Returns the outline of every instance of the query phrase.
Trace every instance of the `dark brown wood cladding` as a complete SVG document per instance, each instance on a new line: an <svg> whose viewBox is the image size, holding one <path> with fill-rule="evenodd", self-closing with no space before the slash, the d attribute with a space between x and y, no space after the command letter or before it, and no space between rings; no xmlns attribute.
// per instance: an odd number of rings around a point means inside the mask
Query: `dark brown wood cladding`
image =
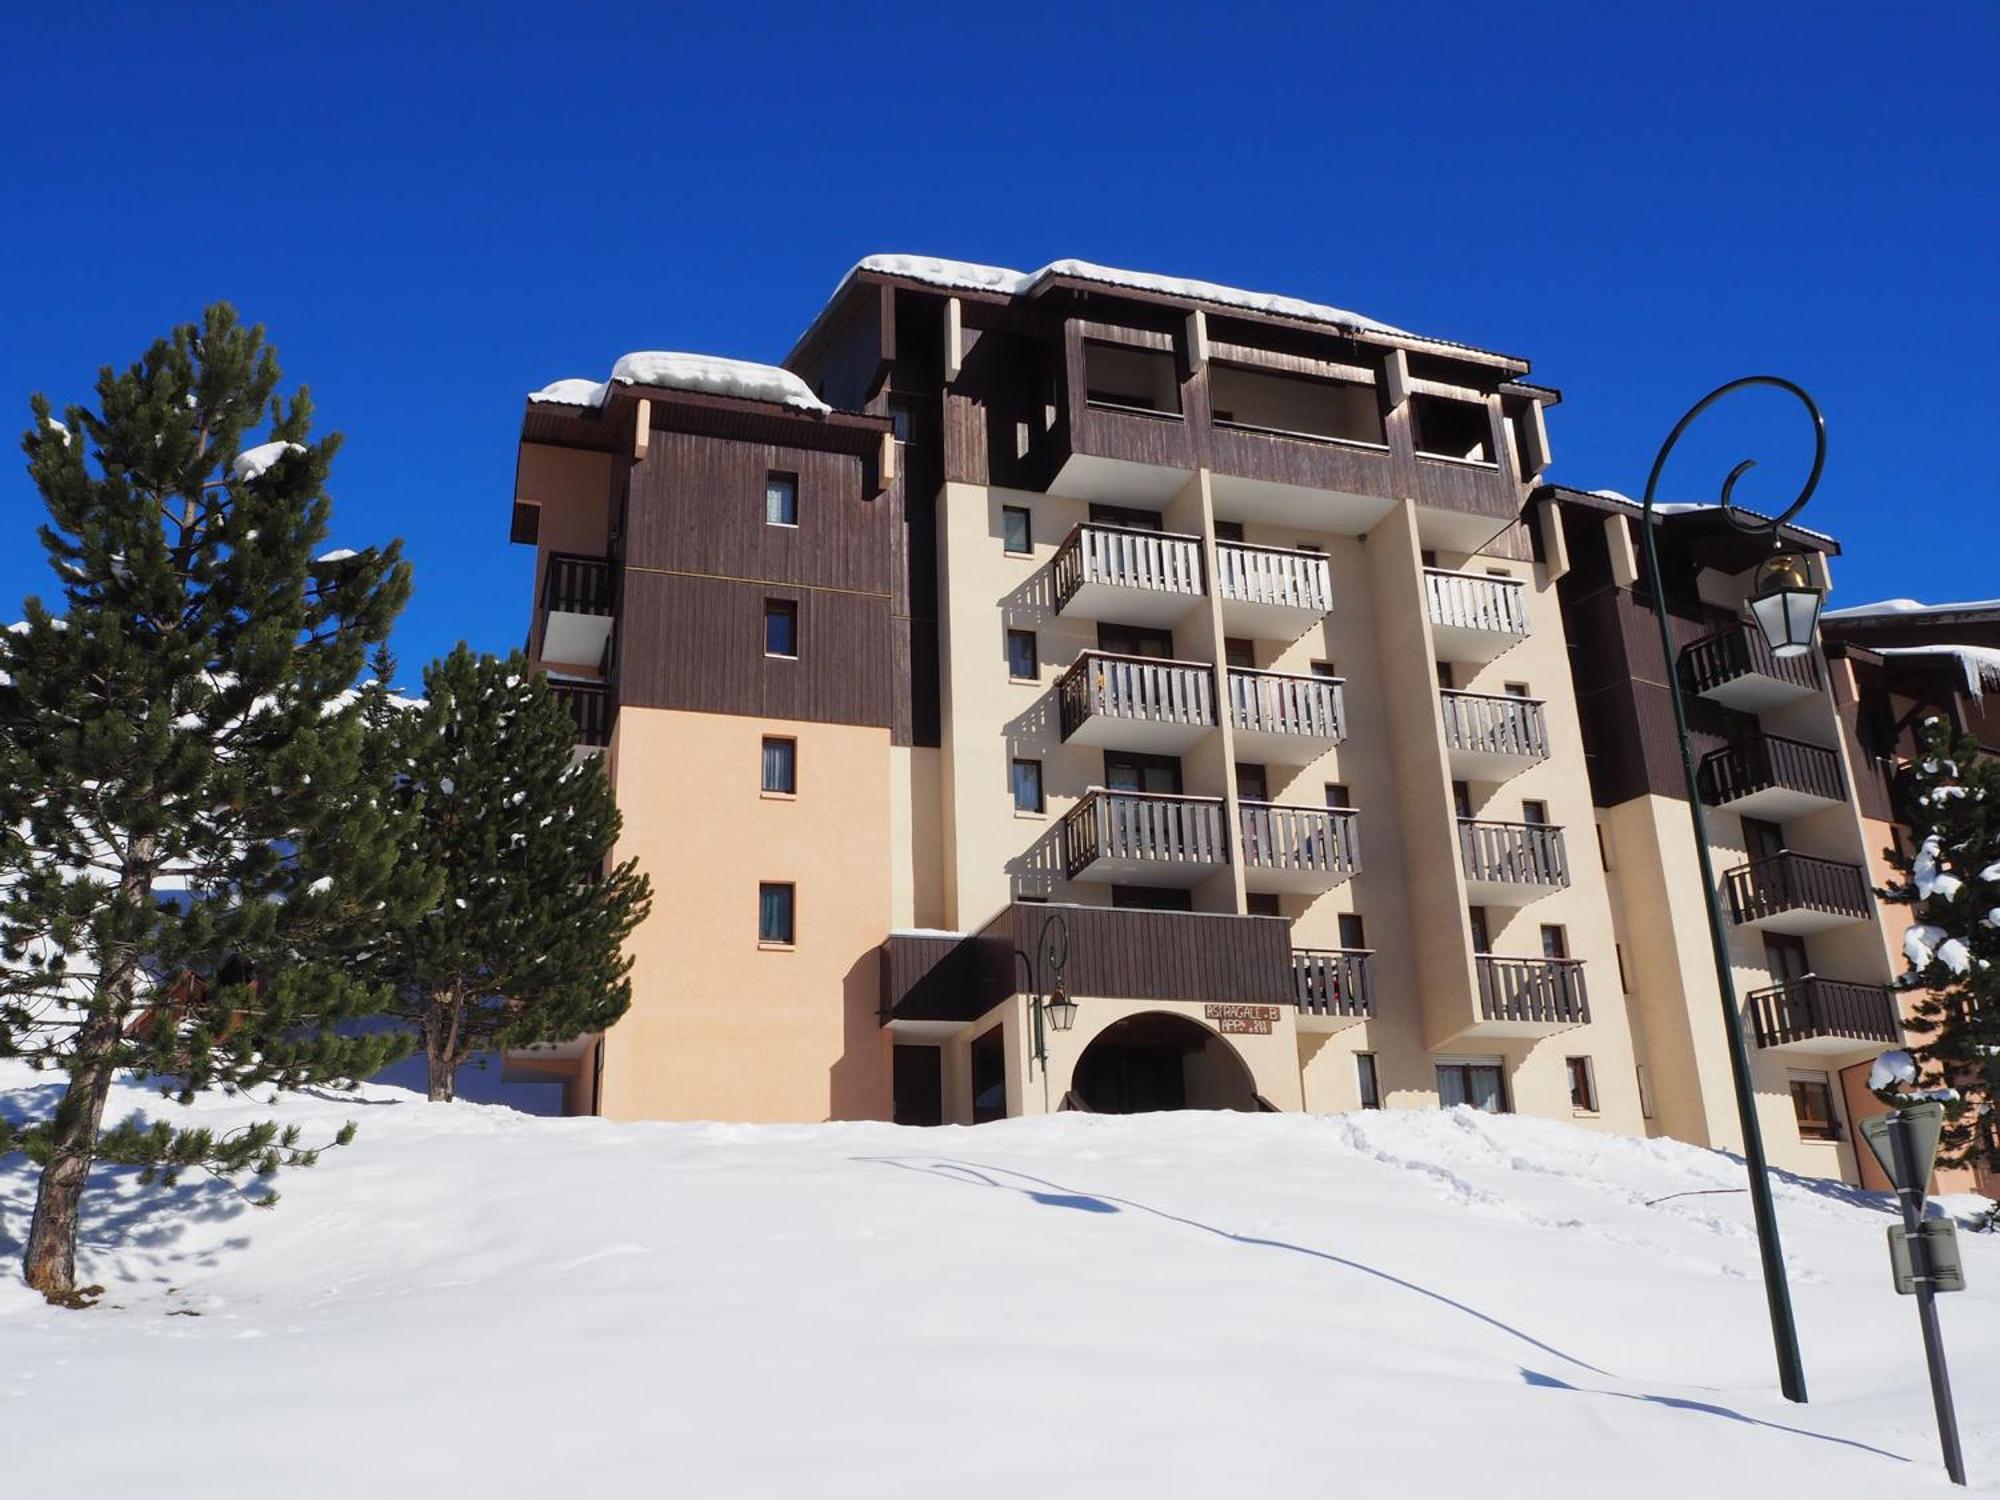
<svg viewBox="0 0 2000 1500"><path fill-rule="evenodd" d="M618 682L620 704L859 725L891 726L891 629L887 595L853 593L626 568L617 631L620 647ZM799 657L791 660L764 655L764 610L769 598L795 602L798 613Z"/></svg>
<svg viewBox="0 0 2000 1500"><path fill-rule="evenodd" d="M1386 445L1377 447L1334 440L1274 434L1210 424L1205 431L1209 466L1223 474L1357 494L1387 496L1394 493L1391 455Z"/></svg>
<svg viewBox="0 0 2000 1500"><path fill-rule="evenodd" d="M1522 502L1521 487L1500 467L1459 462L1417 454L1414 459L1415 491L1419 505L1489 516L1502 520L1511 520L1518 516Z"/></svg>

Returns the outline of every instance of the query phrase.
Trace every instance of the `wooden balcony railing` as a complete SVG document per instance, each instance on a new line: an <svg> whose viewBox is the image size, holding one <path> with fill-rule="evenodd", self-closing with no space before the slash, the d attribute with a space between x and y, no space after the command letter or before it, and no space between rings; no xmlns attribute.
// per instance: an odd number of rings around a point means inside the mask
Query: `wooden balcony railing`
<svg viewBox="0 0 2000 1500"><path fill-rule="evenodd" d="M1231 667L1227 673L1231 720L1235 729L1268 733L1291 734L1337 742L1345 737L1343 683L1342 679Z"/></svg>
<svg viewBox="0 0 2000 1500"><path fill-rule="evenodd" d="M1464 875L1468 880L1560 888L1570 885L1563 829L1552 825L1498 822L1460 819L1458 825Z"/></svg>
<svg viewBox="0 0 2000 1500"><path fill-rule="evenodd" d="M1771 1047L1823 1038L1848 1038L1860 1043L1897 1043L1901 1037L1894 994L1885 986L1842 982L1808 975L1750 993L1746 998L1759 1047Z"/></svg>
<svg viewBox="0 0 2000 1500"><path fill-rule="evenodd" d="M1213 728L1217 722L1213 694L1213 671L1209 665L1091 651L1082 654L1059 682L1060 732L1066 740L1090 717L1101 716L1139 722Z"/></svg>
<svg viewBox="0 0 2000 1500"><path fill-rule="evenodd" d="M1239 807L1240 846L1245 867L1340 878L1351 876L1359 869L1358 816L1354 810L1245 801Z"/></svg>
<svg viewBox="0 0 2000 1500"><path fill-rule="evenodd" d="M1373 949L1299 949L1293 951L1292 966L1299 1012L1312 1015L1369 1018L1374 1015L1372 965Z"/></svg>
<svg viewBox="0 0 2000 1500"><path fill-rule="evenodd" d="M1694 641L1682 650L1677 666L1685 691L1698 695L1752 673L1810 690L1819 688L1819 677L1814 652L1781 658L1772 651L1761 630L1739 622L1726 629Z"/></svg>
<svg viewBox="0 0 2000 1500"><path fill-rule="evenodd" d="M606 558L564 553L551 553L546 561L543 596L544 609L551 612L601 616L613 613L615 575L611 562Z"/></svg>
<svg viewBox="0 0 2000 1500"><path fill-rule="evenodd" d="M1744 924L1794 910L1807 909L1860 919L1870 913L1868 881L1858 865L1808 856L1787 851L1728 871L1725 878L1734 922Z"/></svg>
<svg viewBox="0 0 2000 1500"><path fill-rule="evenodd" d="M1228 863L1228 847L1219 799L1097 789L1089 791L1065 816L1062 826L1067 876L1072 879L1100 859L1187 866L1217 866Z"/></svg>
<svg viewBox="0 0 2000 1500"><path fill-rule="evenodd" d="M1054 601L1059 612L1087 584L1154 590L1197 597L1204 593L1199 537L1096 523L1080 523L1065 540L1053 562Z"/></svg>
<svg viewBox="0 0 2000 1500"><path fill-rule="evenodd" d="M617 708L616 699L608 685L565 681L549 680L548 687L551 696L567 708L576 724L577 744L590 747L608 746Z"/></svg>
<svg viewBox="0 0 2000 1500"><path fill-rule="evenodd" d="M1223 600L1294 608L1324 615L1332 606L1330 569L1325 555L1311 550L1262 546L1235 542L1217 542L1218 591Z"/></svg>
<svg viewBox="0 0 2000 1500"><path fill-rule="evenodd" d="M1589 1017L1582 961L1574 959L1519 959L1476 954L1475 961L1482 1018L1486 1020L1553 1025L1587 1024Z"/></svg>
<svg viewBox="0 0 2000 1500"><path fill-rule="evenodd" d="M1831 801L1845 800L1845 785L1836 753L1826 748L1779 736L1758 735L1718 749L1702 759L1697 780L1704 801L1712 805L1722 805L1769 788L1778 787Z"/></svg>
<svg viewBox="0 0 2000 1500"><path fill-rule="evenodd" d="M1486 754L1514 756L1526 759L1545 759L1550 753L1542 702L1512 695L1497 696L1445 690L1440 695L1445 740L1449 749Z"/></svg>
<svg viewBox="0 0 2000 1500"><path fill-rule="evenodd" d="M1524 637L1528 632L1525 585L1523 581L1426 567L1424 580L1429 616L1434 625Z"/></svg>

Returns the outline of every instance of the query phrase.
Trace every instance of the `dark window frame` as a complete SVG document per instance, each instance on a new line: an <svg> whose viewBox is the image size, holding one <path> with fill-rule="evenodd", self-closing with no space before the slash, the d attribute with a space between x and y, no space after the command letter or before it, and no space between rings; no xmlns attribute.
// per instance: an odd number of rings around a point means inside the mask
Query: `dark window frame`
<svg viewBox="0 0 2000 1500"><path fill-rule="evenodd" d="M790 796L797 796L798 754L798 742L795 736L763 736L760 748L760 790L766 794ZM785 753L783 761L787 784L779 786L771 783L772 763L769 752L780 747Z"/></svg>
<svg viewBox="0 0 2000 1500"><path fill-rule="evenodd" d="M1588 1055L1574 1055L1564 1058L1572 1108L1594 1114L1600 1112L1592 1062Z"/></svg>
<svg viewBox="0 0 2000 1500"><path fill-rule="evenodd" d="M759 883L758 941L761 946L795 947L797 939L797 906L796 883L788 881L764 881ZM767 916L776 914L767 909L767 895L774 892L783 892L783 936L776 935L766 920Z"/></svg>
<svg viewBox="0 0 2000 1500"><path fill-rule="evenodd" d="M783 660L798 660L801 655L800 611L798 601L773 598L766 598L764 605L764 624L763 653L765 657ZM774 650L772 644L773 620L783 620L788 622L790 650Z"/></svg>
<svg viewBox="0 0 2000 1500"><path fill-rule="evenodd" d="M1013 757L1010 762L1010 792L1015 812L1042 815L1046 813L1046 791L1043 778L1043 764L1040 759L1025 757ZM1023 806L1021 798L1022 788L1022 773L1025 769L1031 769L1034 795L1032 806Z"/></svg>
<svg viewBox="0 0 2000 1500"><path fill-rule="evenodd" d="M765 491L765 525L798 530L800 508L799 477L796 472L775 469L767 471ZM788 496L790 520L774 519L771 513L774 487L781 487L778 492Z"/></svg>
<svg viewBox="0 0 2000 1500"><path fill-rule="evenodd" d="M1040 671L1038 634L1035 630L1008 628L1005 632L1005 643L1008 671L1011 681L1039 681ZM1029 669L1024 672L1017 669L1013 648L1020 642L1026 642Z"/></svg>
<svg viewBox="0 0 2000 1500"><path fill-rule="evenodd" d="M1010 556L1031 556L1034 550L1032 511L1028 507L1002 505L1001 510L1001 536L1003 553ZM1009 523L1016 518L1020 521L1022 546L1014 546Z"/></svg>

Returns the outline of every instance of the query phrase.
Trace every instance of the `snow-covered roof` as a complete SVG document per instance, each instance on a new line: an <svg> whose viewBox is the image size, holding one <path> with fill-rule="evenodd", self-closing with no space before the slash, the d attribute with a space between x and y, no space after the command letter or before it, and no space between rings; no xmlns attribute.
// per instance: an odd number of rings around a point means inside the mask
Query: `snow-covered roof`
<svg viewBox="0 0 2000 1500"><path fill-rule="evenodd" d="M1933 645L1898 647L1871 646L1867 649L1886 658L1944 657L1953 660L1963 675L1968 694L1977 701L1988 691L2000 691L2000 648L1958 644L1937 644Z"/></svg>
<svg viewBox="0 0 2000 1500"><path fill-rule="evenodd" d="M777 366L716 356L674 351L637 351L618 358L606 382L577 378L560 379L528 395L530 402L576 406L602 406L612 384L629 384L728 396L785 405L819 414L831 410L798 375Z"/></svg>
<svg viewBox="0 0 2000 1500"><path fill-rule="evenodd" d="M1825 619L1856 619L1940 615L1959 613L2000 612L2000 599L1936 604L1926 604L1911 598L1895 598L1824 611Z"/></svg>
<svg viewBox="0 0 2000 1500"><path fill-rule="evenodd" d="M1584 490L1569 486L1551 483L1547 487L1570 495L1607 500L1637 512L1643 511L1643 502L1622 491L1610 488ZM1654 501L1654 513L1661 515L1693 514L1721 510L1719 504L1712 502L1690 502ZM1838 538L1792 521L1785 523L1784 530L1825 542L1839 548ZM1734 505L1735 510L1762 522L1771 519L1741 505Z"/></svg>

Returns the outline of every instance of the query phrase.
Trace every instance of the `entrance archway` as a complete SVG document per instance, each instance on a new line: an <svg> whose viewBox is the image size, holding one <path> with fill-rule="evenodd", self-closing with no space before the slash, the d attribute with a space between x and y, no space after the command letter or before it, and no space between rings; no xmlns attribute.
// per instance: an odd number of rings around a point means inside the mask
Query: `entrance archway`
<svg viewBox="0 0 2000 1500"><path fill-rule="evenodd" d="M1225 1039L1186 1017L1164 1012L1146 1012L1114 1022L1090 1042L1075 1064L1071 1087L1087 1109L1101 1113L1122 1114L1181 1109L1214 1109L1254 1111L1260 1107L1252 1073Z"/></svg>

